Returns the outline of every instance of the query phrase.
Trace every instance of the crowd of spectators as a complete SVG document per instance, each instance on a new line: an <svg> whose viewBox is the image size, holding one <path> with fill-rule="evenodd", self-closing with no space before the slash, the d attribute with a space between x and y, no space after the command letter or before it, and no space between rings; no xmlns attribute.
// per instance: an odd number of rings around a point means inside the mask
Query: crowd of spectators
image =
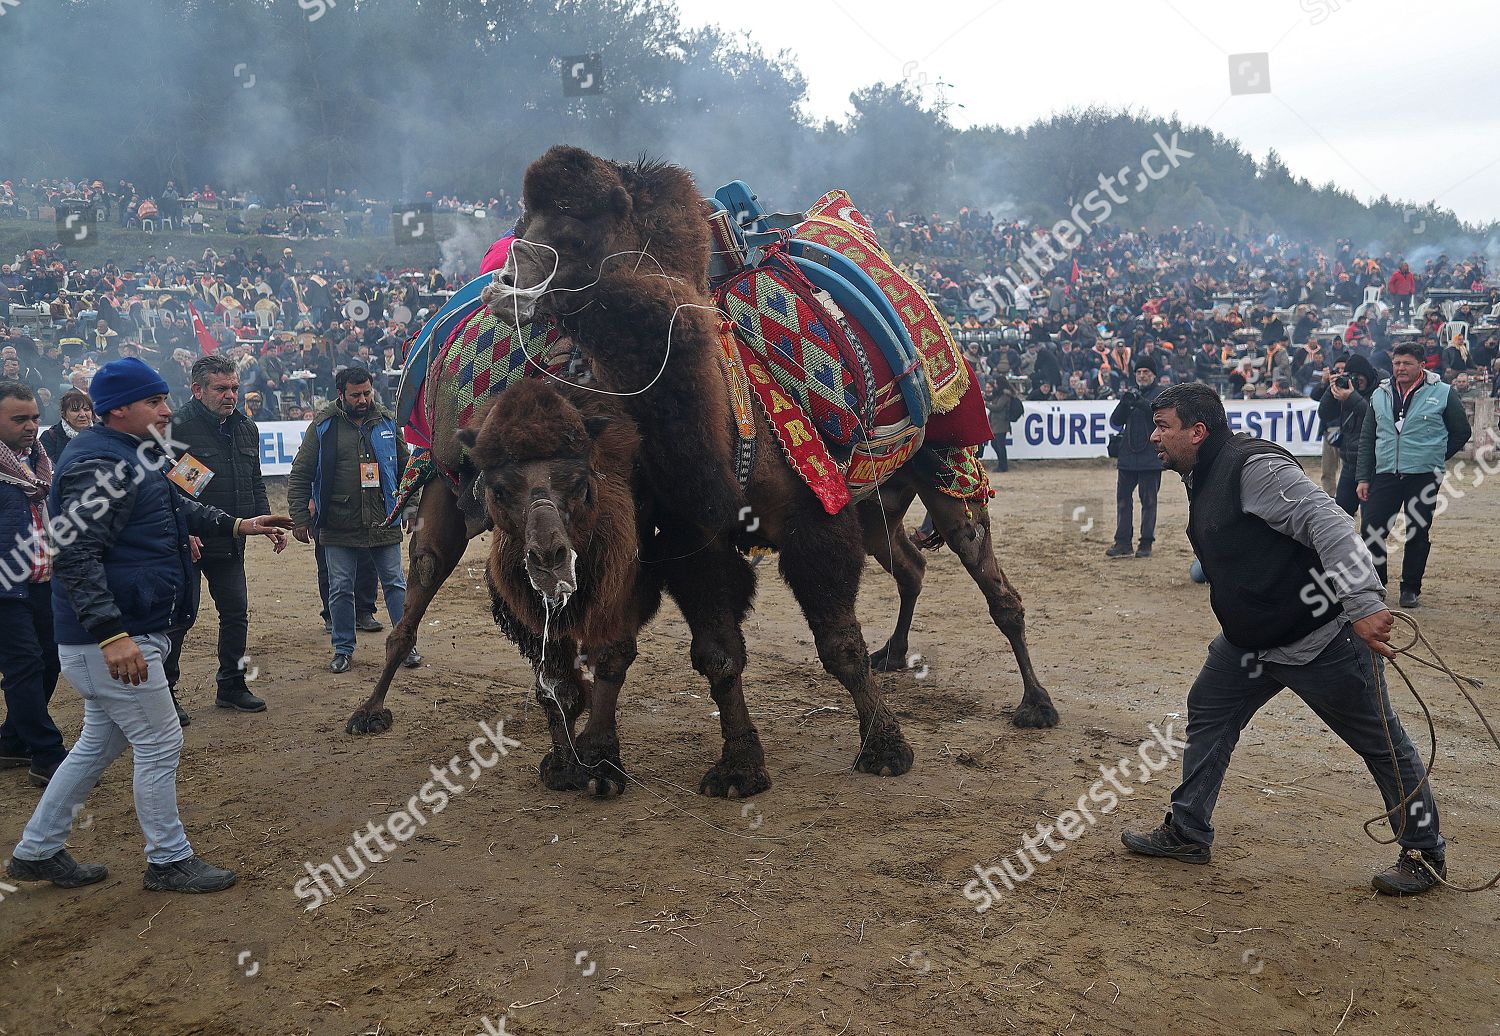
<svg viewBox="0 0 1500 1036"><path fill-rule="evenodd" d="M1117 398L1141 357L1147 358L1164 385L1194 380L1212 384L1228 398L1274 398L1315 393L1339 357L1360 356L1388 376L1391 349L1397 341L1414 340L1423 349L1426 365L1463 392L1481 389L1500 395L1500 288L1487 282L1486 258L1433 255L1413 270L1400 255L1365 255L1343 240L1330 251L1274 235L1256 241L1201 224L1157 233L1100 226L1070 250L1045 251L1046 228L997 221L967 208L953 218L885 215L879 222L899 261L942 306L980 377L1025 378L1020 388L1030 400ZM1016 275L1022 269L1040 270L1040 277Z"/></svg>
<svg viewBox="0 0 1500 1036"><path fill-rule="evenodd" d="M237 362L244 408L260 420L301 419L332 397L335 372L353 364L372 371L380 395L389 400L402 360L402 346L416 326L447 297L448 279L438 270L355 270L326 251L303 262L288 246L276 257L237 248L223 258L210 249L194 260L150 256L133 271L112 262L86 267L55 246L35 249L0 267L0 352L14 360L15 376L37 390L47 420L56 420L58 399L69 389L85 390L96 368L118 356L138 356L161 371L179 404L189 398L189 368L206 351L223 352Z"/></svg>
<svg viewBox="0 0 1500 1036"><path fill-rule="evenodd" d="M265 195L249 189L238 191L209 186L181 187L171 179L154 193L122 178L112 187L100 179L42 179L33 181L23 177L0 181L0 219L43 219L47 213L87 213L100 223L154 231L166 227L302 239L361 235L377 216L411 202L431 204L435 210L513 221L518 214L515 200L503 191L484 200L427 192L415 199L371 199L355 188L304 188L292 183L282 190Z"/></svg>
<svg viewBox="0 0 1500 1036"><path fill-rule="evenodd" d="M1045 229L964 209L954 218L884 215L878 226L901 266L938 301L993 403L1001 380L1016 397L1033 401L1119 398L1144 359L1163 386L1193 380L1210 383L1228 398L1320 397L1338 360L1359 357L1384 377L1394 343L1412 339L1423 349L1425 364L1461 391L1500 394L1500 288L1489 285L1485 258L1432 255L1413 270L1400 255L1365 255L1343 240L1330 250L1273 235L1255 240L1200 224L1158 233L1102 225L1063 254L1042 260ZM445 298L450 279L437 269L356 269L327 242L314 251L204 250L200 256L150 255L142 262L124 265L40 243L0 266L0 351L39 393L49 421L64 391L86 388L94 368L120 355L137 355L162 370L178 402L187 400L187 371L206 346L226 352L239 365L244 407L261 419L302 419L333 396L334 374L350 364L371 370L380 396L389 400L404 341ZM170 180L157 196L146 197L129 181L22 180L0 184L0 214L76 203L97 206L101 217L138 222L142 204L164 219L209 206L246 212L269 201L310 220L320 211L357 211L372 204L350 190L308 191L291 184L274 199L216 191L211 185L181 193ZM515 208L505 195L479 201L427 194L436 210L488 211L504 220ZM1035 279L1014 276L1023 266L1043 273Z"/></svg>

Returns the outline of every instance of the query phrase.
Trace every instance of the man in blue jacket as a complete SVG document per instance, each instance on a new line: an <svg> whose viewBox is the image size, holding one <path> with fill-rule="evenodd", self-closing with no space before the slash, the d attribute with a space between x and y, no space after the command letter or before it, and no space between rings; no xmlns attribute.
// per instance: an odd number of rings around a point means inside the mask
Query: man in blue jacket
<svg viewBox="0 0 1500 1036"><path fill-rule="evenodd" d="M16 381L0 381L0 632L0 674L3 678L6 718L0 729L0 768L29 767L29 781L43 788L67 755L62 736L47 711L59 673L51 607L51 554L47 547L47 498L52 479L51 461L37 439L40 415L36 398L30 387Z"/></svg>
<svg viewBox="0 0 1500 1036"><path fill-rule="evenodd" d="M1468 442L1472 430L1459 397L1436 373L1424 370L1421 346L1405 341L1392 349L1392 377L1375 389L1363 427L1359 453L1357 494L1362 504L1362 533L1372 555L1381 584L1388 585L1386 538L1397 511L1405 512L1407 532L1398 606L1407 609L1419 607L1425 568L1430 552L1430 530L1447 461Z"/></svg>
<svg viewBox="0 0 1500 1036"><path fill-rule="evenodd" d="M75 887L104 879L104 866L77 864L63 848L75 817L106 767L129 746L134 755L134 799L146 843L145 888L154 891L213 892L234 884L234 872L211 865L194 854L178 814L175 782L183 737L167 684L164 661L170 649L169 629L191 624L198 602L198 580L191 561L189 537L271 536L293 524L285 517L236 518L177 493L173 486L185 461L175 461L163 448L172 415L165 381L140 359L126 358L103 365L90 385L90 396L102 423L79 433L62 455L51 489L49 531L56 549L53 616L62 672L84 699L84 725L76 744L49 782L6 869L11 878Z"/></svg>

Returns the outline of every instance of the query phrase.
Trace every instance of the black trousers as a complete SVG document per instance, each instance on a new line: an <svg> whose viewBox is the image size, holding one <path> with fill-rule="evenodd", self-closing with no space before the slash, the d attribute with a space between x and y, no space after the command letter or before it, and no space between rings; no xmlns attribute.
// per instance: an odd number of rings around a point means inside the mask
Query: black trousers
<svg viewBox="0 0 1500 1036"><path fill-rule="evenodd" d="M243 554L237 553L230 557L203 557L196 568L207 580L210 593L219 615L217 690L219 694L246 689L244 672L251 665L246 655L248 628L248 598ZM188 628L170 630L171 648L164 667L169 685L175 689L180 677L180 657Z"/></svg>
<svg viewBox="0 0 1500 1036"><path fill-rule="evenodd" d="M61 734L49 715L48 706L55 689L60 669L54 634L50 582L26 584L29 595L24 599L0 599L0 674L6 706L6 718L0 726L0 749L7 754L30 754L34 766L49 766L62 760L67 754Z"/></svg>
<svg viewBox="0 0 1500 1036"><path fill-rule="evenodd" d="M367 550L360 552L356 569L355 588L356 618L361 619L375 614L378 583L373 560ZM322 544L318 543L315 550L319 592L322 605L320 615L326 622L329 618L328 606L329 588L329 578L326 557Z"/></svg>
<svg viewBox="0 0 1500 1036"><path fill-rule="evenodd" d="M1347 514L1354 516L1359 509L1360 504L1357 494L1357 460L1343 459L1336 487L1335 501Z"/></svg>
<svg viewBox="0 0 1500 1036"><path fill-rule="evenodd" d="M1185 836L1207 845L1213 841L1212 813L1232 754L1243 730L1257 711L1286 687L1302 698L1329 729L1362 757L1388 809L1392 809L1426 777L1422 756L1380 690L1385 665L1346 624L1316 658L1302 665L1264 662L1230 644L1221 634L1210 645L1208 657L1188 696L1187 746L1183 754L1183 781L1172 794L1172 822ZM1404 810L1394 811L1389 821L1402 846L1442 854L1446 846L1439 832L1439 812L1429 785Z"/></svg>
<svg viewBox="0 0 1500 1036"><path fill-rule="evenodd" d="M1115 534L1115 544L1129 548L1133 537L1133 508L1132 493L1138 494L1141 505L1141 524L1140 547L1149 547L1153 545L1157 513L1161 471L1130 471L1118 470L1117 489L1117 526Z"/></svg>
<svg viewBox="0 0 1500 1036"><path fill-rule="evenodd" d="M1440 479L1437 474L1407 474L1384 473L1375 475L1370 485L1369 498L1363 503L1361 531L1375 561L1377 574L1383 585L1388 585L1386 538L1398 512L1406 515L1406 537L1400 591L1420 594L1431 546L1430 535Z"/></svg>

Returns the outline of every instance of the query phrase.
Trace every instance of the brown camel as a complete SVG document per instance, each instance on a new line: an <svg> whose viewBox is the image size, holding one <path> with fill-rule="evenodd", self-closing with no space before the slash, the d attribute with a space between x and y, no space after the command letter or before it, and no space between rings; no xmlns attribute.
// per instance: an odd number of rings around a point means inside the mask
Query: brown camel
<svg viewBox="0 0 1500 1036"><path fill-rule="evenodd" d="M477 467L487 510L496 531L486 572L497 609L540 650L535 659L540 699L546 704L554 746L541 765L542 778L550 787L589 787L601 797L625 790L615 717L618 694L637 651L637 634L660 606L660 586L637 560L638 523L632 477L640 441L633 422L603 397L554 388L550 381L523 381L500 394L457 435ZM575 739L558 683L570 683L569 696L592 669L588 725Z"/></svg>
<svg viewBox="0 0 1500 1036"><path fill-rule="evenodd" d="M872 499L830 516L787 463L763 415L757 411L758 457L742 500L733 472L728 392L716 360L719 316L707 292L708 235L693 178L681 168L659 163L615 164L573 147L554 147L529 167L524 184L525 215L507 267L484 295L492 313L520 324L542 313L560 321L589 358L598 385L615 392L642 432L639 491L648 501L658 533L642 550L642 565L653 569L679 604L692 632L691 662L707 679L720 710L725 752L699 786L708 795L752 794L769 786L759 737L746 709L741 681L746 655L741 627L754 593L754 573L735 547L751 522L756 536L779 549L781 571L810 624L823 666L849 690L859 715L862 740L854 767L886 776L906 772L912 752L876 685L854 606L866 551L897 576L903 613L882 662L904 654L911 604L920 588L922 563L900 529L905 510L918 495L986 597L991 616L1012 646L1025 685L1016 725L1053 726L1057 714L1033 670L1025 640L1023 606L995 559L987 512L938 491L935 456L921 450Z"/></svg>

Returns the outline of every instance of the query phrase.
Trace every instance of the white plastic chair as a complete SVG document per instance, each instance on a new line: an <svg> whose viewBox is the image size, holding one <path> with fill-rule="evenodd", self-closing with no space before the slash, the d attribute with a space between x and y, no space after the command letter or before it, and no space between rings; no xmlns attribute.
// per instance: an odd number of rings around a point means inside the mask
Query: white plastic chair
<svg viewBox="0 0 1500 1036"><path fill-rule="evenodd" d="M139 222L143 231L147 233L155 233L155 223L153 219L149 218L142 218Z"/></svg>

